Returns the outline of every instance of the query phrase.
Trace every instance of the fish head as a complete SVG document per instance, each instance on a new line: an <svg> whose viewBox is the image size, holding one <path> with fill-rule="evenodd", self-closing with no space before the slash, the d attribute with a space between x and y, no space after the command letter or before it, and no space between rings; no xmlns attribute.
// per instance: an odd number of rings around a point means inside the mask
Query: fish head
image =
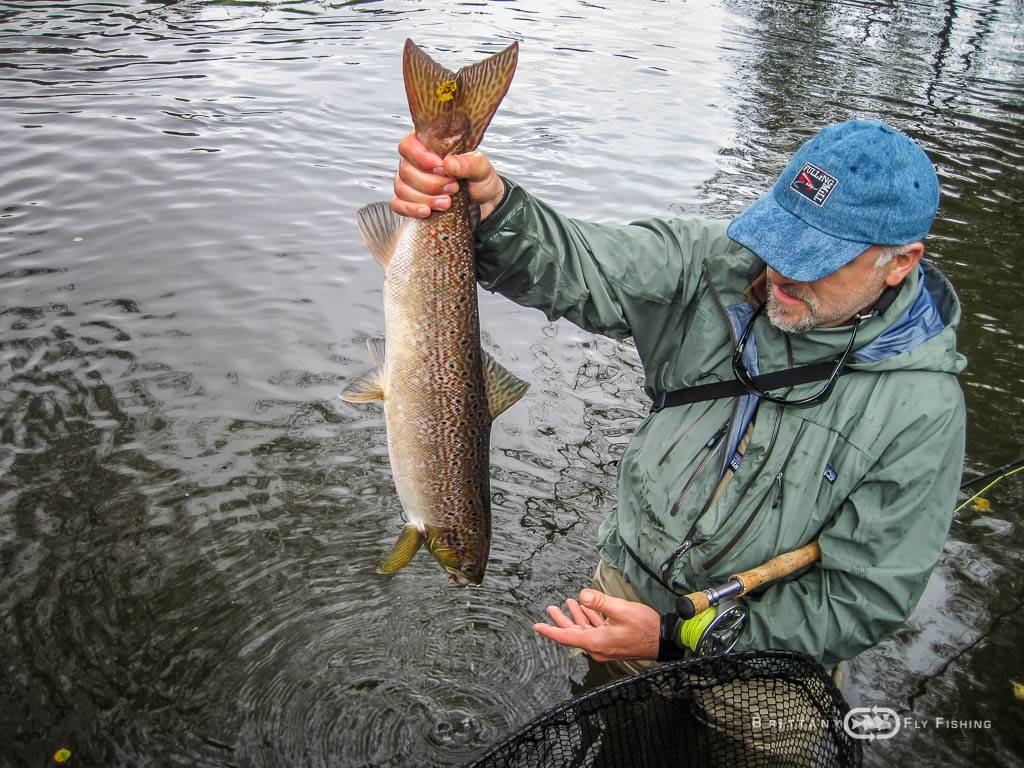
<svg viewBox="0 0 1024 768"><path fill-rule="evenodd" d="M469 543L458 541L448 542L444 536L435 536L430 539L428 545L433 555L449 575L449 582L465 586L470 584L479 585L483 580L487 559L486 547L482 548Z"/></svg>

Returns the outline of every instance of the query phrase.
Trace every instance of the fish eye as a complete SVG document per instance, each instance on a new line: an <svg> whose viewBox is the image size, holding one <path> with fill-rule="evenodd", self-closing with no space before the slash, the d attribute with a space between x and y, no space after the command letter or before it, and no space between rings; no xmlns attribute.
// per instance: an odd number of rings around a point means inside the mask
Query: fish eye
<svg viewBox="0 0 1024 768"><path fill-rule="evenodd" d="M465 563L461 569L463 573L467 575L473 575L476 571L476 567L474 563Z"/></svg>

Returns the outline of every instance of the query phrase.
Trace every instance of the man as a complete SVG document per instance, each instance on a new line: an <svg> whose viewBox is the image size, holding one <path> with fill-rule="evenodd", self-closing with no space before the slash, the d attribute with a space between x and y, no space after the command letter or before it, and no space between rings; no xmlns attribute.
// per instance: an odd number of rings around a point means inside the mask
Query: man
<svg viewBox="0 0 1024 768"><path fill-rule="evenodd" d="M619 464L617 507L600 527L596 586L567 601L569 615L549 605L553 626L538 623L534 629L562 644L584 648L595 660L620 662L622 672L677 655L666 642L661 616L672 614L676 596L722 583L732 575L817 539L821 562L745 598L750 622L737 648L780 648L805 652L832 667L890 635L911 613L944 546L964 461L965 411L957 376L967 363L954 346L960 306L946 278L920 258L938 203L938 177L924 152L906 136L878 121L856 120L827 127L799 150L771 190L730 222L652 219L625 226L598 225L564 217L497 173L481 153L439 158L426 151L412 133L402 141L392 209L416 217L447 208L458 179L464 179L483 219L475 234L479 281L484 287L597 333L634 340L655 407L634 434ZM755 379L758 374L802 369L820 363L816 380L764 390ZM672 393L710 383L737 381L732 388L676 405Z"/></svg>

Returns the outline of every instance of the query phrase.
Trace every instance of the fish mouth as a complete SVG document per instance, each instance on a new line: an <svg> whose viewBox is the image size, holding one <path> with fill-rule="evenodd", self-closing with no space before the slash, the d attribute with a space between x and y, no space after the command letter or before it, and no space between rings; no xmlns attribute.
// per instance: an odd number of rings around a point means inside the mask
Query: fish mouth
<svg viewBox="0 0 1024 768"><path fill-rule="evenodd" d="M445 569L448 573L449 583L457 584L461 586L478 585L482 582L483 574L478 575L474 574L468 574L461 570L453 567L446 567Z"/></svg>
<svg viewBox="0 0 1024 768"><path fill-rule="evenodd" d="M454 569L448 568L448 579L449 583L456 584L460 586L468 586L471 582L462 572Z"/></svg>

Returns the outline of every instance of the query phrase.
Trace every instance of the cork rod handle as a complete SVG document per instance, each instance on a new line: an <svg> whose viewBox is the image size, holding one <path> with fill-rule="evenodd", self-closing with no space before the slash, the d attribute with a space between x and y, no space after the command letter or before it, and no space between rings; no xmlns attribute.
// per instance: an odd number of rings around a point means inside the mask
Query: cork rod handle
<svg viewBox="0 0 1024 768"><path fill-rule="evenodd" d="M818 542L814 541L796 550L781 554L750 570L731 576L728 584L720 587L688 594L677 601L677 611L683 619L688 619L707 609L713 602L717 603L721 596L720 592L730 595L740 596L764 584L786 576L820 559L820 551Z"/></svg>

